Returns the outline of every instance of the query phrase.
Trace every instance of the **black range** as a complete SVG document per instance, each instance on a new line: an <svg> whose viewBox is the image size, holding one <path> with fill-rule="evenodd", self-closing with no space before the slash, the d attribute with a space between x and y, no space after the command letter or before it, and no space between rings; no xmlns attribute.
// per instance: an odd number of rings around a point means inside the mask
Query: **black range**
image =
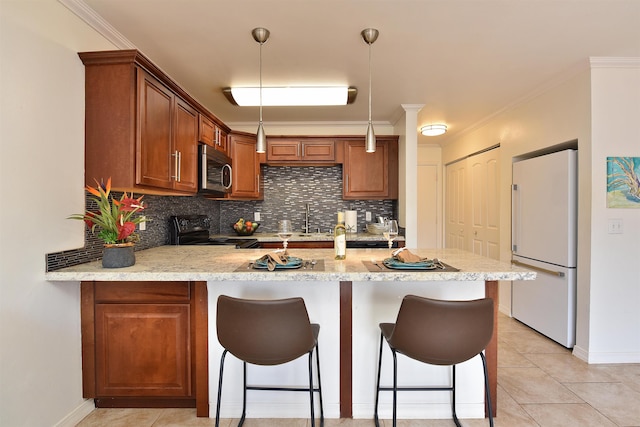
<svg viewBox="0 0 640 427"><path fill-rule="evenodd" d="M213 238L209 237L210 219L205 215L180 215L178 216L171 216L169 220L169 230L170 244L175 245L225 245L234 246L237 248L259 248L258 240L254 238L227 238L223 237L217 238Z"/></svg>

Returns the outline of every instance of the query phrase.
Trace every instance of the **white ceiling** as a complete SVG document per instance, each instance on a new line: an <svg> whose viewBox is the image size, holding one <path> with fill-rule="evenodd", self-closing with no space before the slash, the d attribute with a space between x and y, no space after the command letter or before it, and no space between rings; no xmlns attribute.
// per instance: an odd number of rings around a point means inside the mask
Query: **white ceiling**
<svg viewBox="0 0 640 427"><path fill-rule="evenodd" d="M236 85L258 85L259 46L250 35L254 27L266 27L272 35L263 48L263 84L267 86L344 84L357 87L359 94L354 105L335 107L264 107L265 128L271 122L366 122L368 113L368 47L359 34L362 29L373 27L381 31L378 40L372 45L373 123L394 123L402 113L401 104L425 104L418 117L418 125L444 121L450 131L442 137L429 138L428 142L442 143L532 93L580 69L586 69L589 57L640 57L640 0L249 0L83 0L142 52L177 81L195 98L227 124L257 122L258 108L232 106L222 94L221 88Z"/></svg>

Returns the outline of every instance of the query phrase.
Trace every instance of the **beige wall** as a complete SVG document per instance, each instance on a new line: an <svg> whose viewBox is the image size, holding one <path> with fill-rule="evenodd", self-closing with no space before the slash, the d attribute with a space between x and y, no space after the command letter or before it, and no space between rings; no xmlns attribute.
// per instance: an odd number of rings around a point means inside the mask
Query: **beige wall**
<svg viewBox="0 0 640 427"><path fill-rule="evenodd" d="M618 68L612 61L611 66L591 70L586 58L583 70L575 75L495 117L483 126L467 133L450 142L443 148L442 161L446 164L497 143L501 143L500 212L500 251L502 260L510 261L511 219L510 205L511 195L511 169L513 157L574 140L578 141L579 196L578 219L578 285L577 342L574 354L593 363L640 361L640 317L638 309L640 276L639 255L640 218L637 210L610 210L605 209L606 175L605 161L607 156L639 155L640 142L638 116L640 97L639 62L631 60L631 67ZM607 235L607 217L624 218L624 235ZM500 307L502 311L510 313L510 282L502 282L500 288Z"/></svg>
<svg viewBox="0 0 640 427"><path fill-rule="evenodd" d="M591 243L590 293L587 301L582 301L582 306L588 304L588 310L583 310L583 316L588 318L589 329L580 334L578 342L582 357L596 363L640 361L640 209L615 209L606 207L606 158L613 156L640 156L640 59L611 61L605 58L592 61L591 85L592 113L591 184L590 217L592 226L590 235ZM623 223L623 234L608 234L608 223L609 219L621 219Z"/></svg>
<svg viewBox="0 0 640 427"><path fill-rule="evenodd" d="M2 201L0 236L0 426L50 426L86 411L81 394L81 373L79 287L77 283L51 283L44 281L46 253L83 246L83 223L64 219L71 213L82 212L84 205L83 185L84 121L84 68L76 52L83 50L113 49L113 47L55 0L22 1L2 0L0 4L1 75L0 148L0 197Z"/></svg>

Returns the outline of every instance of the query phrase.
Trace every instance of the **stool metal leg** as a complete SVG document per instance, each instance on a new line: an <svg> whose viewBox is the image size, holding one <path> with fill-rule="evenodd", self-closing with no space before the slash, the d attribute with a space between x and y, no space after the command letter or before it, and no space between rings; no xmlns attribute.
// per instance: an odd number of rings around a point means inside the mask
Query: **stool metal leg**
<svg viewBox="0 0 640 427"><path fill-rule="evenodd" d="M455 389L456 381L456 365L452 365L452 383L451 387L452 395L452 412L454 423L455 423L457 427L461 427L461 425L457 416L456 409L456 393Z"/></svg>
<svg viewBox="0 0 640 427"><path fill-rule="evenodd" d="M221 357L220 364L219 382L218 387L218 392L216 408L216 416L215 427L219 427L220 410L221 402L221 397L223 377L223 372L225 357L227 353L227 350L224 350Z"/></svg>
<svg viewBox="0 0 640 427"><path fill-rule="evenodd" d="M480 354L483 366L484 375L485 383L485 393L487 401L488 413L490 427L494 427L493 417L492 410L492 406L488 376L488 372L487 367L485 355L481 352Z"/></svg>
<svg viewBox="0 0 640 427"><path fill-rule="evenodd" d="M378 408L380 389L381 368L382 360L382 353L384 337L381 333L380 338L379 359L378 368L376 388L376 393L374 413L374 421L376 427L380 427L378 413Z"/></svg>
<svg viewBox="0 0 640 427"><path fill-rule="evenodd" d="M315 427L314 401L313 380L313 372L312 374L313 366L313 351L308 352L308 365L309 385L310 403L310 407L311 427Z"/></svg>
<svg viewBox="0 0 640 427"><path fill-rule="evenodd" d="M393 420L393 427L396 427L397 421L397 357L395 349L392 348L393 362L393 406L392 410L393 412L392 416Z"/></svg>
<svg viewBox="0 0 640 427"><path fill-rule="evenodd" d="M243 361L243 404L242 415L240 420L238 424L238 427L242 426L245 420L246 412L246 408L247 386L247 363Z"/></svg>
<svg viewBox="0 0 640 427"><path fill-rule="evenodd" d="M323 427L324 425L324 414L323 407L322 392L321 383L320 368L319 351L319 347L317 343L316 344L315 348L316 350L316 356L318 384L318 388L320 408L320 426Z"/></svg>

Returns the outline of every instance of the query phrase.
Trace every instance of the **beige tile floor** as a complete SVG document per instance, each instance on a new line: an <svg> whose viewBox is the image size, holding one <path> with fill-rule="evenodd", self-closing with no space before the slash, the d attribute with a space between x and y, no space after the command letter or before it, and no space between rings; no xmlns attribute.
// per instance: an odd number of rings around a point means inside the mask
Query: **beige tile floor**
<svg viewBox="0 0 640 427"><path fill-rule="evenodd" d="M495 420L496 427L592 427L640 426L640 364L610 365L589 365L574 357L570 351L507 316L500 315L498 332L499 348L498 389L498 415ZM124 427L215 426L214 418L196 418L194 409L96 409L77 425L81 427ZM309 419L246 419L245 427L310 427ZM454 425L452 420L398 420L398 427L450 427ZM327 419L324 425L328 427L350 427L373 426L373 420ZM461 420L464 427L488 426L488 420ZM222 427L236 426L238 420L225 419L220 422ZM391 420L384 420L384 427L391 427Z"/></svg>

